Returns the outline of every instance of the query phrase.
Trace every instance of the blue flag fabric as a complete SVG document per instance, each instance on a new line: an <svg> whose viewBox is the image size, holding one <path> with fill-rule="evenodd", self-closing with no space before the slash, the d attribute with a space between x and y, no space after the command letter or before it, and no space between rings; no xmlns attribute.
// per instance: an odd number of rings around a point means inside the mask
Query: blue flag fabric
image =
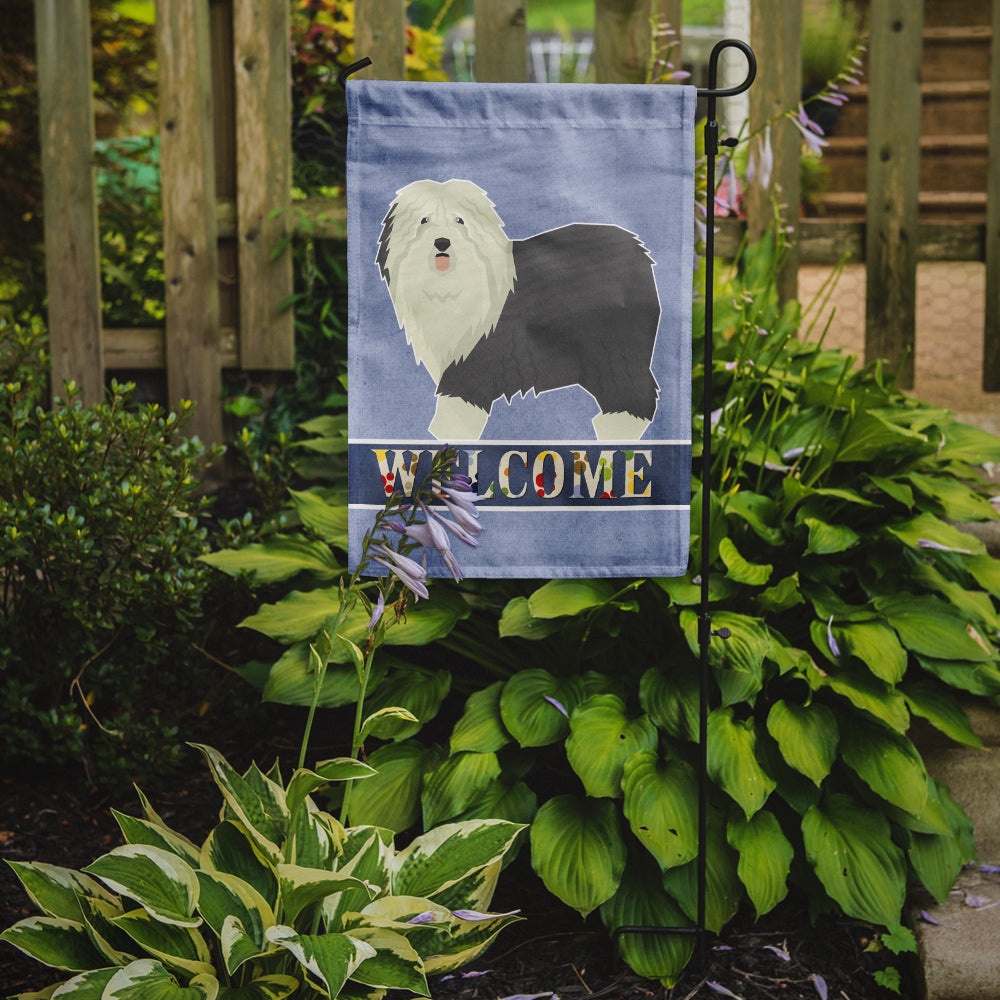
<svg viewBox="0 0 1000 1000"><path fill-rule="evenodd" d="M687 568L691 455L691 315L694 219L694 88L670 86L396 83L348 81L349 457L350 565L358 562L364 535L389 493L418 485L439 446L453 444L481 499L479 547L461 551L461 568L469 577L681 576ZM428 575L448 575L434 551L428 554Z"/></svg>

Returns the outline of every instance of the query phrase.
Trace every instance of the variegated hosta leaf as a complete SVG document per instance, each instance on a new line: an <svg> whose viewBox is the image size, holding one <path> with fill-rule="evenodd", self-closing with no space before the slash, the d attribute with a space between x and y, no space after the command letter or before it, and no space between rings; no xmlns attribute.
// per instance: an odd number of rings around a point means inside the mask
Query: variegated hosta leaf
<svg viewBox="0 0 1000 1000"><path fill-rule="evenodd" d="M347 889L324 899L322 903L323 918L326 930L343 930L342 919L344 913L360 911L369 904L372 892L386 892L389 884L392 851L391 832L372 827L353 827L348 830L337 868L343 875L350 875L367 884L367 888Z"/></svg>
<svg viewBox="0 0 1000 1000"><path fill-rule="evenodd" d="M581 799L567 794L550 799L541 806L532 825L530 835L533 867L553 894L585 916L614 894L619 885L626 861L626 848L620 829L616 804L606 799Z"/></svg>
<svg viewBox="0 0 1000 1000"><path fill-rule="evenodd" d="M839 731L833 712L826 706L815 701L806 706L778 699L772 706L767 719L767 730L780 746L782 756L789 765L808 777L818 786L829 773L835 759L839 736Z"/></svg>
<svg viewBox="0 0 1000 1000"><path fill-rule="evenodd" d="M138 909L114 918L112 922L147 952L160 960L169 967L179 969L190 975L208 974L213 972L210 953L203 937L194 929L160 922L152 917L144 910Z"/></svg>
<svg viewBox="0 0 1000 1000"><path fill-rule="evenodd" d="M197 927L202 920L195 913L199 892L198 880L192 867L170 851L141 844L128 844L114 849L85 868L86 872L97 876L113 891L136 901L153 917L164 923L185 927Z"/></svg>
<svg viewBox="0 0 1000 1000"><path fill-rule="evenodd" d="M286 859L291 863L311 868L328 869L334 868L344 839L344 829L335 818L315 808L311 799L307 799L304 807L297 810L292 823L289 840L285 846Z"/></svg>
<svg viewBox="0 0 1000 1000"><path fill-rule="evenodd" d="M465 877L500 860L510 848L522 826L501 820L479 820L444 825L419 836L394 858L391 882L393 893L432 898Z"/></svg>
<svg viewBox="0 0 1000 1000"><path fill-rule="evenodd" d="M359 783L352 790L350 804L350 825L367 825L383 827L398 833L413 825L420 816L420 795L425 772L435 767L439 760L437 752L414 741L406 741L381 747L369 756L369 762L378 772L373 778Z"/></svg>
<svg viewBox="0 0 1000 1000"><path fill-rule="evenodd" d="M290 926L276 925L266 932L269 941L289 951L311 978L327 990L330 996L337 996L347 980L364 960L375 957L375 949L365 942L342 933L333 933L318 935L298 935Z"/></svg>
<svg viewBox="0 0 1000 1000"><path fill-rule="evenodd" d="M709 777L739 804L748 818L762 807L767 798L776 786L776 782L763 770L756 757L756 734L752 717L742 722L733 719L733 707L714 709L708 718L708 733L707 762Z"/></svg>
<svg viewBox="0 0 1000 1000"><path fill-rule="evenodd" d="M58 986L54 992L52 986L42 993L20 994L10 1000L40 1000L44 997L54 997L58 1000L101 1000L106 986L118 971L120 967L110 967L88 971L75 976Z"/></svg>
<svg viewBox="0 0 1000 1000"><path fill-rule="evenodd" d="M600 907L600 915L607 930L612 933L619 927L647 926L656 927L688 927L692 924L675 901L663 890L655 863L638 855L630 859L617 892ZM619 937L620 955L637 974L672 986L692 955L695 936L688 934L626 934Z"/></svg>
<svg viewBox="0 0 1000 1000"><path fill-rule="evenodd" d="M618 798L622 793L621 788L623 767L627 759L639 750L654 750L658 741L658 731L649 717L644 715L634 719L628 719L623 701L615 695L593 695L574 710L570 720L571 733L566 742L566 753L570 765L581 780L588 796Z"/></svg>
<svg viewBox="0 0 1000 1000"><path fill-rule="evenodd" d="M251 885L235 877L224 873L200 871L197 874L200 886L198 910L218 937L222 940L224 926L229 919L238 921L243 936L249 938L257 954L267 949L263 931L275 923L275 916L270 905ZM229 961L231 949L226 949L227 969L230 974L249 956L242 957L239 964L231 965Z"/></svg>
<svg viewBox="0 0 1000 1000"><path fill-rule="evenodd" d="M705 926L714 933L719 933L724 925L732 918L744 896L744 890L737 874L737 856L727 843L724 818L714 810L709 813L707 828ZM698 859L668 870L662 876L663 886L692 921L696 920L698 907L697 873Z"/></svg>
<svg viewBox="0 0 1000 1000"><path fill-rule="evenodd" d="M653 750L635 753L625 764L622 785L624 793L624 813L636 837L657 861L661 870L688 863L698 852L697 782L690 765L676 760L661 761Z"/></svg>
<svg viewBox="0 0 1000 1000"><path fill-rule="evenodd" d="M219 995L218 1000L284 1000L292 995L300 987L300 980L288 975L273 974L259 977L244 985L237 987L223 988Z"/></svg>
<svg viewBox="0 0 1000 1000"><path fill-rule="evenodd" d="M209 764L214 779L228 807L239 821L245 826L268 858L276 863L280 856L279 845L286 835L289 817L283 789L253 767L244 777L238 774L218 751L204 745L192 744L202 752Z"/></svg>
<svg viewBox="0 0 1000 1000"><path fill-rule="evenodd" d="M841 751L844 761L878 795L907 812L918 815L922 812L928 796L927 774L920 755L907 737L856 718L852 723L849 739L844 740Z"/></svg>
<svg viewBox="0 0 1000 1000"><path fill-rule="evenodd" d="M450 743L450 749L452 754L462 751L495 752L510 742L511 738L503 724L500 708L500 696L504 685L502 681L498 681L486 688L476 692L468 698L463 715L454 726Z"/></svg>
<svg viewBox="0 0 1000 1000"><path fill-rule="evenodd" d="M8 861L9 865L36 907L49 916L79 921L83 916L79 900L80 896L89 896L113 903L117 900L97 880L75 870L38 862Z"/></svg>
<svg viewBox="0 0 1000 1000"><path fill-rule="evenodd" d="M131 844L144 844L165 850L176 855L193 867L197 866L200 852L198 847L187 838L164 826L150 821L129 816L113 809L111 810L127 842Z"/></svg>
<svg viewBox="0 0 1000 1000"><path fill-rule="evenodd" d="M232 875L251 885L273 907L277 906L278 890L277 876L273 866L241 824L230 821L224 821L216 826L202 846L199 868L206 871L217 871Z"/></svg>
<svg viewBox="0 0 1000 1000"><path fill-rule="evenodd" d="M139 957L139 951L134 942L114 924L113 920L124 912L120 902L110 903L103 899L87 896L80 899L85 924L92 942L105 958L105 964L122 966Z"/></svg>
<svg viewBox="0 0 1000 1000"><path fill-rule="evenodd" d="M389 989L404 989L422 996L430 996L421 957L403 935L390 929L361 925L350 932L352 938L366 942L375 950L375 955L363 961L351 975L351 979L368 986Z"/></svg>
<svg viewBox="0 0 1000 1000"><path fill-rule="evenodd" d="M766 810L761 810L748 820L738 816L728 823L727 838L730 845L739 852L738 874L759 917L768 912L788 894L787 879L795 850L783 833L775 816Z"/></svg>
<svg viewBox="0 0 1000 1000"><path fill-rule="evenodd" d="M905 891L905 866L901 849L892 842L889 823L881 813L865 806L848 795L838 793L828 796L824 802L810 808L803 819L802 827L806 856L826 890L848 916L882 925L892 925L899 922Z"/></svg>
<svg viewBox="0 0 1000 1000"><path fill-rule="evenodd" d="M303 768L296 770L289 782L285 795L285 802L289 814L294 815L306 798L318 789L333 781L352 780L372 777L377 773L375 768L353 758L335 758L317 764L313 770Z"/></svg>
<svg viewBox="0 0 1000 1000"><path fill-rule="evenodd" d="M507 858L507 855L486 866L480 868L435 894L435 901L452 910L467 908L483 911L489 910L497 885L500 873ZM515 838L516 843L524 832L523 826Z"/></svg>
<svg viewBox="0 0 1000 1000"><path fill-rule="evenodd" d="M374 891L365 886L362 880L341 872L317 870L294 865L280 864L277 869L279 878L282 908L284 917L292 922L305 907L336 893L349 889L360 889L369 893L369 899L374 895Z"/></svg>
<svg viewBox="0 0 1000 1000"><path fill-rule="evenodd" d="M480 914L474 919L465 919L460 915L468 911L458 910L452 912L454 919L450 932L439 932L440 940L430 953L424 956L424 969L427 974L439 974L455 970L474 960L485 951L504 927L522 918L515 912L500 914Z"/></svg>
<svg viewBox="0 0 1000 1000"><path fill-rule="evenodd" d="M560 679L541 668L519 671L505 683L500 699L501 717L506 730L524 747L548 745L564 738L569 730L569 716L584 696L583 683L579 677Z"/></svg>
<svg viewBox="0 0 1000 1000"><path fill-rule="evenodd" d="M425 827L432 827L444 821L453 819L481 796L489 785L500 776L501 769L495 753L461 752L452 755L435 770L425 777L421 800Z"/></svg>
<svg viewBox="0 0 1000 1000"><path fill-rule="evenodd" d="M106 962L92 944L84 925L79 922L57 917L34 916L20 921L0 933L0 941L5 941L42 963L51 967L74 972L103 967Z"/></svg>
<svg viewBox="0 0 1000 1000"><path fill-rule="evenodd" d="M187 987L180 986L174 976L158 962L150 959L142 959L118 970L105 987L101 1000L216 1000L219 994L219 982L210 974L196 976Z"/></svg>

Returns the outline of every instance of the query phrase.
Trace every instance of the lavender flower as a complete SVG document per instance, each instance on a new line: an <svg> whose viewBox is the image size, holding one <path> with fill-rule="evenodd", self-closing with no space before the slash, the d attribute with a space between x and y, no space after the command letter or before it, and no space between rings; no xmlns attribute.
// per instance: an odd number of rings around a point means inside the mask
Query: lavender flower
<svg viewBox="0 0 1000 1000"><path fill-rule="evenodd" d="M822 128L808 116L802 104L800 102L797 114L789 113L793 123L799 130L809 153L813 153L817 156L822 156L822 149L829 143L821 136L825 135Z"/></svg>
<svg viewBox="0 0 1000 1000"><path fill-rule="evenodd" d="M367 629L370 632L375 629L383 614L385 605L384 599L384 595L380 589L378 597L368 624Z"/></svg>
<svg viewBox="0 0 1000 1000"><path fill-rule="evenodd" d="M834 637L832 630L833 615L831 614L828 621L827 632L828 645L833 656L839 658L841 655L841 651L839 646Z"/></svg>
<svg viewBox="0 0 1000 1000"><path fill-rule="evenodd" d="M747 169L747 179L749 184L753 184L756 180L764 190L769 188L774 165L774 156L771 141L771 126L767 125L762 136L751 148Z"/></svg>
<svg viewBox="0 0 1000 1000"><path fill-rule="evenodd" d="M418 597L428 598L429 594L426 585L426 569L415 561L389 548L383 544L372 546L371 550L373 559L390 570L406 587Z"/></svg>

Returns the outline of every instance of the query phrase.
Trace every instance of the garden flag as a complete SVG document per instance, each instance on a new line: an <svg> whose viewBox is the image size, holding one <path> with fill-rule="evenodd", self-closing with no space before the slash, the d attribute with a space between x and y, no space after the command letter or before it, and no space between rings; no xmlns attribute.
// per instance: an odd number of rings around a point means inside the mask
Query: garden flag
<svg viewBox="0 0 1000 1000"><path fill-rule="evenodd" d="M687 565L691 464L690 347L694 220L694 87L666 86L403 83L353 80L348 82L349 454L349 530L352 567L386 494L418 485L442 443L458 447L459 470L473 479L482 529L477 549L462 552L462 569L468 577L614 577L683 575ZM428 553L428 574L448 574L434 551Z"/></svg>

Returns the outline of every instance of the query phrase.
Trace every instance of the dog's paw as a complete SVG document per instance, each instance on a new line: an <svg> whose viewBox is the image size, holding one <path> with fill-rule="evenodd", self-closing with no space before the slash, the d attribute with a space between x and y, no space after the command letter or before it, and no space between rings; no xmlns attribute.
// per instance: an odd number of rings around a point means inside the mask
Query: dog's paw
<svg viewBox="0 0 1000 1000"><path fill-rule="evenodd" d="M593 418L592 423L598 440L638 441L649 425L650 421L625 412L602 413Z"/></svg>
<svg viewBox="0 0 1000 1000"><path fill-rule="evenodd" d="M457 397L437 396L436 413L429 426L429 431L432 436L441 441L450 442L465 440L479 440L489 415L488 411Z"/></svg>

